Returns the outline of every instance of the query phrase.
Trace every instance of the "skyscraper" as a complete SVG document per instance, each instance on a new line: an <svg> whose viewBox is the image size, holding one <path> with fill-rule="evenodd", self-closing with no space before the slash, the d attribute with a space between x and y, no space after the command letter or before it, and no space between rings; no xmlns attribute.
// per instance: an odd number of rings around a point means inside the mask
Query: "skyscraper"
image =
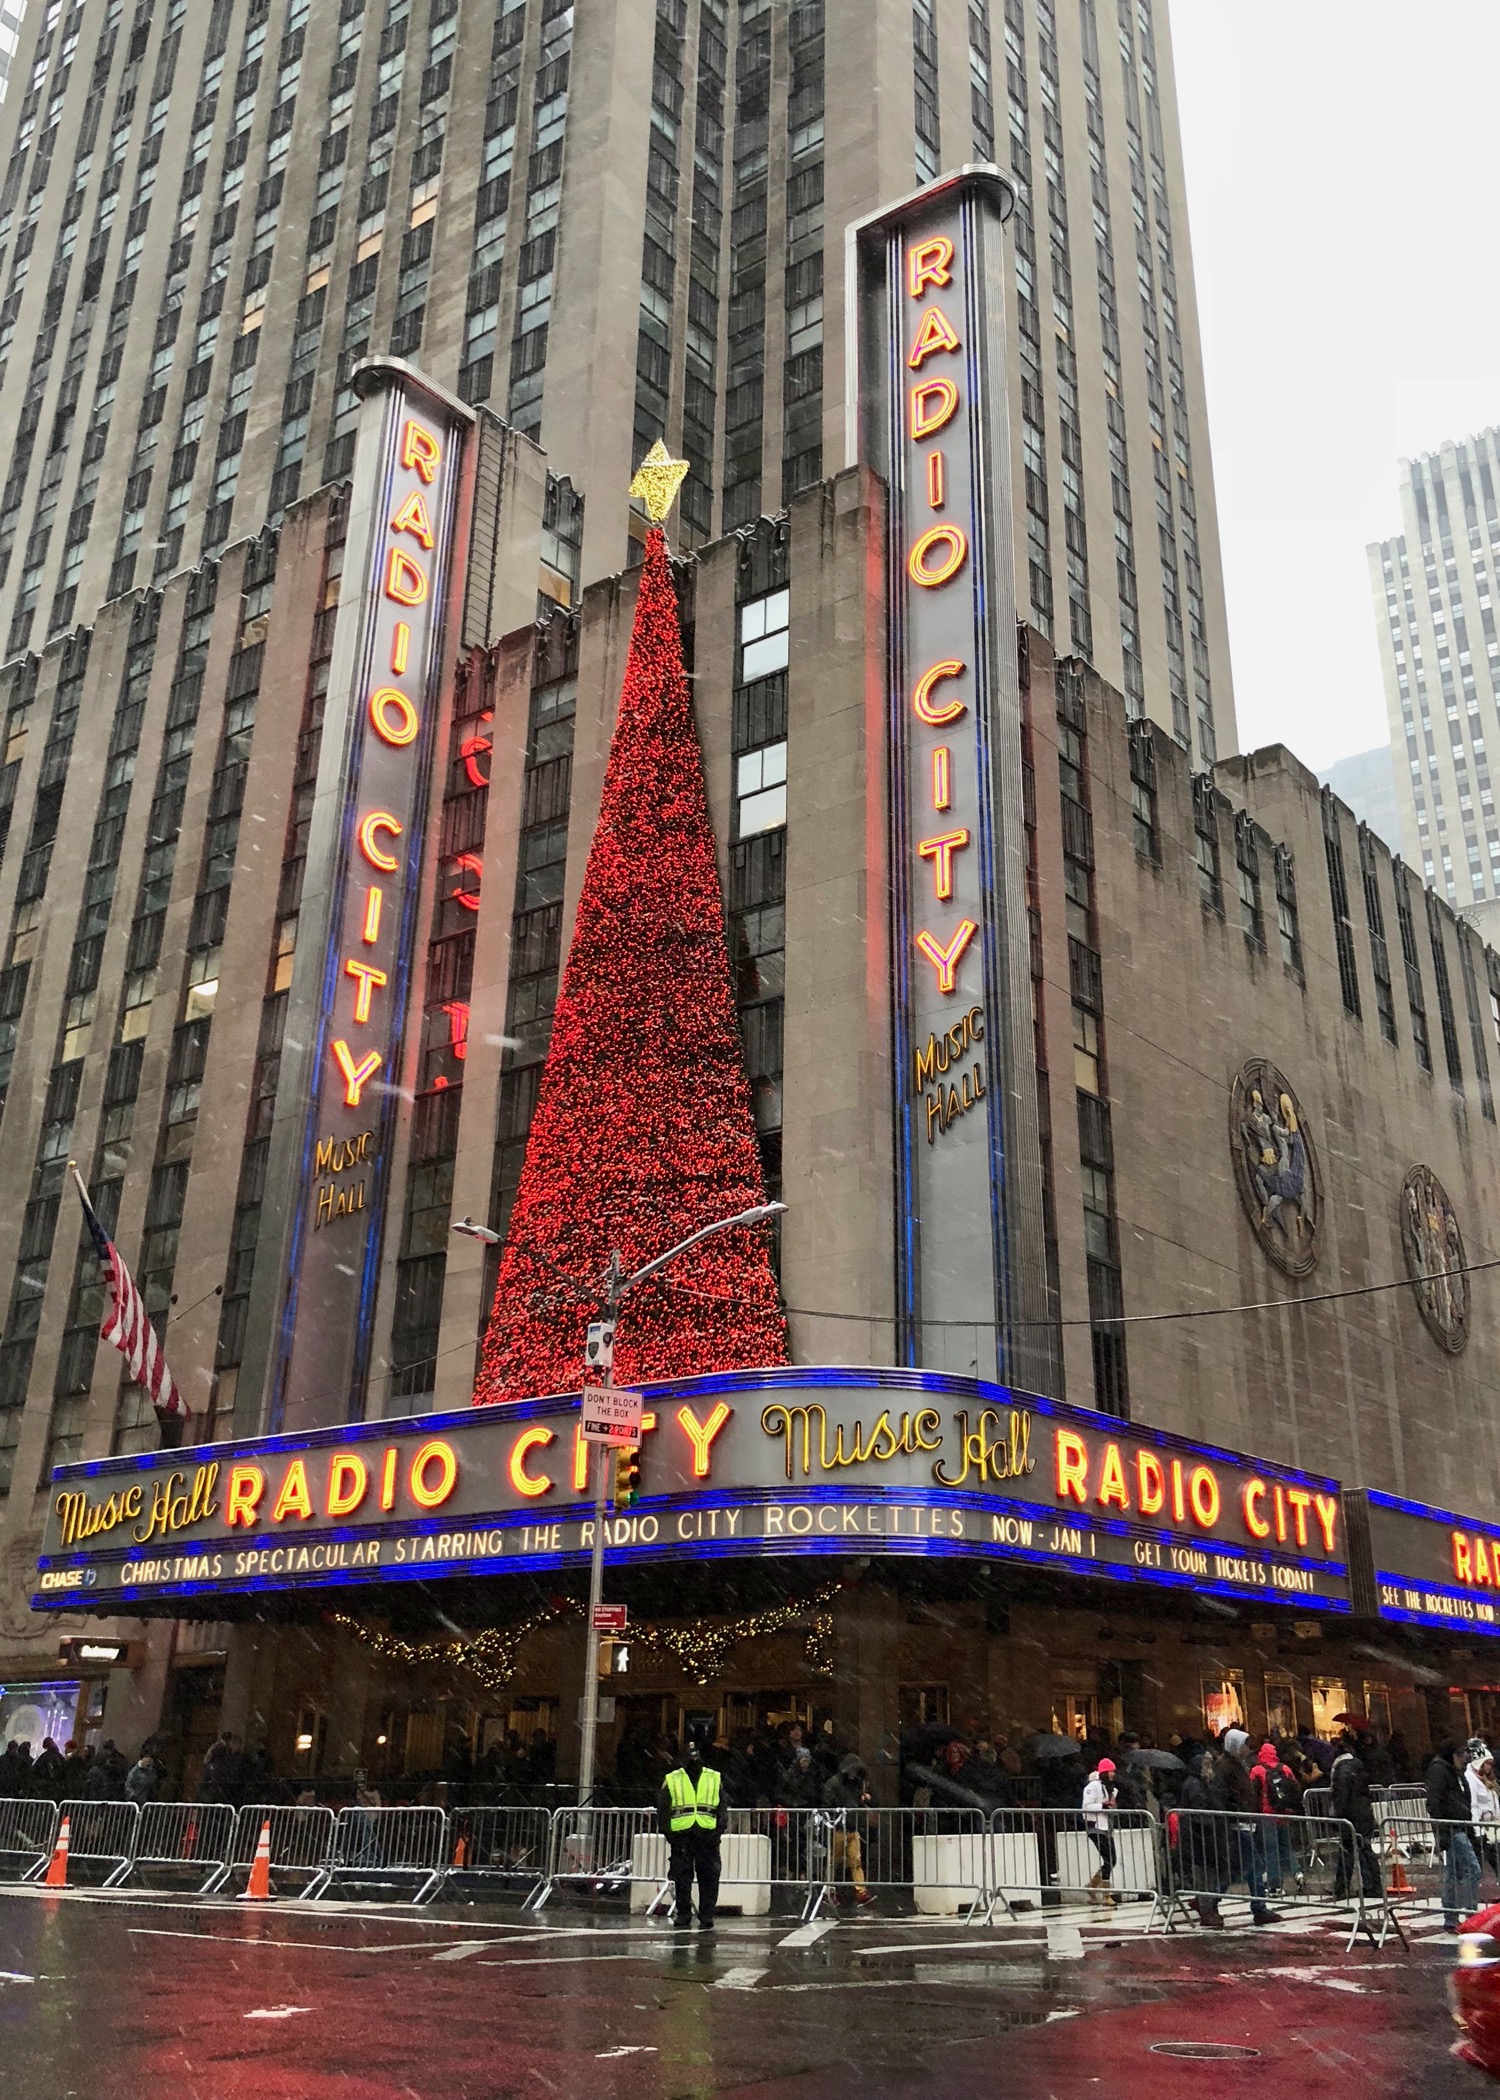
<svg viewBox="0 0 1500 2100"><path fill-rule="evenodd" d="M1500 922L1500 821L1496 815L1490 753L1500 735L1500 645L1493 602L1500 570L1500 428L1457 442L1401 465L1402 534L1368 549L1405 851L1427 880L1492 936Z"/></svg>
<svg viewBox="0 0 1500 2100"><path fill-rule="evenodd" d="M892 1307L894 1102L911 1103L892 1056L889 795L888 508L877 470L846 432L845 227L959 162L996 157L1026 194L997 248L1007 310L1016 596L1027 676L1048 680L1030 756L1010 748L1008 1013L1058 1104L1025 1128L1037 1229L1019 1233L1061 1343L1068 1397L1130 1411L1122 1316L1137 1235L1114 1191L1117 1132L1158 1130L1156 1112L1111 1118L1136 1042L1100 903L1094 835L1129 841L1117 913L1130 938L1155 908L1167 747L1197 817L1190 925L1203 941L1228 939L1210 761L1234 736L1170 78L1150 7L691 0L436 0L88 0L37 18L21 94L0 112L0 404L12 438L0 519L0 1445L0 1630L30 1574L53 1466L147 1452L159 1437L148 1399L99 1340L99 1268L69 1195L70 1158L130 1263L202 1439L466 1404L495 1258L454 1224L504 1231L525 1152L613 721L644 521L628 508L629 471L658 434L693 463L675 529L684 633L720 862L740 1027L766 1183L789 1202L779 1257L799 1362L903 1361ZM1233 954L1296 971L1298 898L1284 832L1246 816L1234 826ZM375 514L397 458L386 401L408 387L464 476L449 526L410 453L400 509ZM994 1109L977 1052L917 1133L954 1156ZM425 602L410 572L374 563L375 524L451 581L442 635L390 609ZM371 735L414 761L402 793L356 812L347 794ZM991 1361L993 1306L936 1318L959 1376ZM1086 657L1128 717L1087 783ZM989 590L987 658L1010 659L1011 608ZM380 610L380 654L407 690L364 688ZM347 880L356 837L379 907ZM321 1118L333 1050L349 1088ZM906 862L944 904L938 863ZM963 854L969 818L930 844ZM966 1041L998 1048L976 1005ZM286 1342L328 1344L308 1370Z"/></svg>
<svg viewBox="0 0 1500 2100"><path fill-rule="evenodd" d="M1063 652L1084 655L1206 765L1235 741L1180 151L1162 0L659 0L600 0L578 14L558 0L138 0L46 1L28 20L26 87L0 114L0 415L16 435L0 506L0 630L8 657L40 646L131 588L165 577L280 519L296 498L349 472L357 407L349 376L362 356L392 352L537 438L575 495L619 487L658 435L693 461L682 512L688 545L746 525L845 464L844 227L948 165L997 159L1024 187L1015 227L1013 424L1020 609ZM627 560L626 538L604 505L585 521L579 582Z"/></svg>
<svg viewBox="0 0 1500 2100"><path fill-rule="evenodd" d="M3 96L8 86L22 28L24 0L4 0L4 4L0 4L0 96Z"/></svg>

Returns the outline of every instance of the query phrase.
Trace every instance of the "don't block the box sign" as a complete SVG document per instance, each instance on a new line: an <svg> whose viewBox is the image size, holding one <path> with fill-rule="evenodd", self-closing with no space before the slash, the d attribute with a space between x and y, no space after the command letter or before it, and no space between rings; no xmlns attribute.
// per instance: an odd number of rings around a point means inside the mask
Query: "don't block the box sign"
<svg viewBox="0 0 1500 2100"><path fill-rule="evenodd" d="M363 399L349 506L348 537L312 813L242 1388L265 1393L264 1426L297 1427L361 1411L402 1066L434 748L453 653L451 627L460 594L472 412L399 362L375 360L354 374Z"/></svg>
<svg viewBox="0 0 1500 2100"><path fill-rule="evenodd" d="M851 444L888 484L889 735L898 1205L898 1300L906 1361L1049 1385L1042 1267L1042 1181L1031 1004L1006 368L1005 233L1015 191L997 169L961 169L850 230Z"/></svg>

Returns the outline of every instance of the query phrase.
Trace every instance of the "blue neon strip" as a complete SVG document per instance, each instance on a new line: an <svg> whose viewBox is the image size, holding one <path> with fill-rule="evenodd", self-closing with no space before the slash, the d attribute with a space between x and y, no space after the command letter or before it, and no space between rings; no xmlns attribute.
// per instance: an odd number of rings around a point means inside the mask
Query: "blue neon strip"
<svg viewBox="0 0 1500 2100"><path fill-rule="evenodd" d="M997 1552L995 1543L912 1538L881 1540L883 1550L906 1555L1014 1560L1071 1574L1225 1596L1248 1604L1297 1603L1322 1613L1348 1614L1352 1608L1346 1600L1321 1596L1290 1598L1183 1573L1142 1569L1018 1548ZM679 1545L614 1548L606 1551L606 1561L615 1566L683 1559L695 1561L751 1557L770 1558L809 1555L855 1557L861 1553L858 1540L791 1537L774 1541L688 1541ZM407 1580L429 1582L444 1574L475 1576L556 1570L589 1564L588 1551L497 1557L463 1563L461 1568L434 1562L369 1569L328 1571L306 1589L325 1590ZM32 1599L33 1610L77 1610L84 1599L94 1608L106 1602L127 1605L144 1600L283 1592L289 1587L280 1577L255 1577L229 1591L223 1583L193 1582L106 1592L37 1593Z"/></svg>
<svg viewBox="0 0 1500 2100"><path fill-rule="evenodd" d="M1381 1604L1378 1614L1382 1620L1411 1624L1430 1629L1443 1629L1459 1635L1500 1636L1500 1624L1447 1616Z"/></svg>
<svg viewBox="0 0 1500 2100"><path fill-rule="evenodd" d="M1065 1423L1076 1422L1084 1433L1145 1442L1154 1447L1251 1471L1265 1479L1337 1494L1339 1482L1165 1431L1137 1425L987 1381L943 1373L896 1367L786 1367L710 1374L696 1379L645 1384L640 1388L652 1404L807 1388L927 1394L996 1408L1015 1407ZM471 1405L414 1417L345 1424L224 1444L187 1447L171 1455L174 1466L202 1462L230 1451L248 1458L461 1430L482 1413ZM88 1461L54 1469L53 1482L165 1470L160 1451ZM503 1405L497 1412L514 1423L577 1412L579 1394L548 1395ZM1462 1524L1465 1520L1370 1491L1370 1499L1417 1514Z"/></svg>
<svg viewBox="0 0 1500 2100"><path fill-rule="evenodd" d="M1484 1533L1489 1537L1495 1537L1497 1528L1492 1520L1488 1521L1443 1510L1412 1500L1371 1489L1365 1491L1367 1502L1373 1507L1387 1508L1461 1530ZM1439 1585L1428 1583L1428 1587L1435 1588Z"/></svg>
<svg viewBox="0 0 1500 2100"><path fill-rule="evenodd" d="M1500 1592L1492 1588L1487 1598L1480 1590L1399 1572L1376 1569L1375 1576L1376 1584L1386 1584L1403 1589L1418 1589L1434 1595L1472 1603L1489 1602L1500 1612ZM1453 1623L1443 1616L1443 1623ZM1500 1632L1500 1624L1493 1629Z"/></svg>
<svg viewBox="0 0 1500 2100"><path fill-rule="evenodd" d="M783 1504L968 1510L978 1515L1006 1516L1042 1527L1098 1531L1124 1540L1204 1553L1249 1558L1329 1576L1347 1576L1346 1563L1171 1531L1157 1531L1122 1519L1068 1514L1055 1507L977 1491L891 1487L864 1489L829 1485L795 1489L706 1490L691 1497L642 1496L628 1513L613 1513L609 1523L652 1514L664 1518L729 1508L761 1508ZM305 1531L245 1531L201 1542L165 1543L158 1554L130 1543L106 1549L39 1556L38 1567L45 1570L122 1565L143 1559L188 1558L198 1554L308 1548L506 1528L542 1528L592 1519L593 1502L582 1500L531 1511L515 1510L403 1519L355 1527L326 1527ZM1001 1541L989 1541L1005 1557L1024 1550ZM872 1532L868 1537L882 1543L886 1535Z"/></svg>

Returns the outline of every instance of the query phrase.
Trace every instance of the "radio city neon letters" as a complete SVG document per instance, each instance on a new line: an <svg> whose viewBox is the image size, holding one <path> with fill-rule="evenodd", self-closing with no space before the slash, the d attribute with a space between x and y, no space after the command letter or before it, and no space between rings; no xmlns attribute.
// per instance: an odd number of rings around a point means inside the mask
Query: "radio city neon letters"
<svg viewBox="0 0 1500 2100"><path fill-rule="evenodd" d="M1054 1487L1057 1501L1077 1503L1077 1507L1144 1517L1168 1516L1170 1521L1212 1531L1226 1509L1223 1485L1216 1467L1140 1448L1128 1462L1115 1439L1090 1440L1078 1432L1058 1426L1054 1430ZM1254 1476L1241 1487L1237 1505L1239 1522L1248 1538L1334 1554L1337 1549L1338 1496Z"/></svg>
<svg viewBox="0 0 1500 2100"><path fill-rule="evenodd" d="M918 376L907 388L905 424L912 445L931 447L920 455L910 483L914 501L922 491L934 521L916 530L905 555L908 582L923 592L940 592L954 584L970 559L969 537L961 523L939 516L948 503L945 453L933 440L954 421L963 403L958 377L938 367L928 370L928 360L962 350L957 327L939 305L923 304L906 363ZM912 714L924 727L941 729L961 719L968 711L968 701L956 692L939 696L938 688L967 674L967 664L955 655L930 664L918 674L912 692ZM957 994L959 966L978 929L975 919L966 916L949 933L922 927L914 934L915 949L932 966L941 996ZM917 303L954 283L955 243L945 235L914 242L906 256L905 291ZM919 823L915 854L932 865L934 902L950 904L956 893L955 856L971 846L970 829L957 826L923 837ZM930 752L931 807L939 815L951 809L955 800L954 748L942 744Z"/></svg>
<svg viewBox="0 0 1500 2100"><path fill-rule="evenodd" d="M929 726L945 726L961 718L967 710L967 702L955 697L939 704L931 697L938 682L962 676L968 667L958 659L947 659L932 665L919 676L913 690L912 702L913 710L918 719Z"/></svg>
<svg viewBox="0 0 1500 2100"><path fill-rule="evenodd" d="M386 524L386 546L380 560L379 585L382 596L393 604L415 608L428 602L432 579L423 558L435 548L436 535L424 490L433 486L444 459L442 442L416 418L406 417L398 441L398 466L415 476L419 485L396 493ZM423 726L419 705L403 687L384 680L407 677L412 641L411 623L399 618L392 627L389 664L372 685L365 708L370 729L391 751L405 751L416 744ZM389 811L378 807L361 812L355 826L355 841L363 860L379 875L398 875L403 863L393 844L404 835L404 823ZM358 1107L364 1090L384 1063L384 1051L331 1031L328 1048L348 1107ZM358 956L346 956L339 980L353 992L346 1025L361 1030L378 1021L377 995L389 988L390 971ZM383 885L367 884L357 933L362 947L379 943L385 919Z"/></svg>

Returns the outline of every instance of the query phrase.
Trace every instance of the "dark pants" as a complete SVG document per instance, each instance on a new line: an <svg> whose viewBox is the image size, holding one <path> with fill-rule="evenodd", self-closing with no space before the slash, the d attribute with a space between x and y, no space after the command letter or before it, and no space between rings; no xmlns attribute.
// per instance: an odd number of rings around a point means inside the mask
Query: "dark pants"
<svg viewBox="0 0 1500 2100"><path fill-rule="evenodd" d="M1381 1871L1368 1836L1356 1830L1352 1835L1345 1831L1340 1833L1340 1851L1333 1892L1335 1900L1344 1899L1353 1892L1357 1864L1362 1891L1365 1896L1380 1896L1383 1892Z"/></svg>
<svg viewBox="0 0 1500 2100"><path fill-rule="evenodd" d="M1112 1832L1104 1831L1090 1831L1091 1842L1100 1856L1102 1881L1106 1884L1110 1883L1115 1863L1115 1842Z"/></svg>
<svg viewBox="0 0 1500 2100"><path fill-rule="evenodd" d="M706 1926L714 1923L720 1878L720 1850L718 1832L696 1828L670 1838L670 1868L674 1891L674 1921L688 1923L692 1915L693 1882L697 1876L699 1924Z"/></svg>
<svg viewBox="0 0 1500 2100"><path fill-rule="evenodd" d="M1240 1878L1245 1880L1251 1899L1252 1920L1257 1923L1264 1922L1267 1916L1264 1852L1260 1830L1239 1832L1240 1864Z"/></svg>

